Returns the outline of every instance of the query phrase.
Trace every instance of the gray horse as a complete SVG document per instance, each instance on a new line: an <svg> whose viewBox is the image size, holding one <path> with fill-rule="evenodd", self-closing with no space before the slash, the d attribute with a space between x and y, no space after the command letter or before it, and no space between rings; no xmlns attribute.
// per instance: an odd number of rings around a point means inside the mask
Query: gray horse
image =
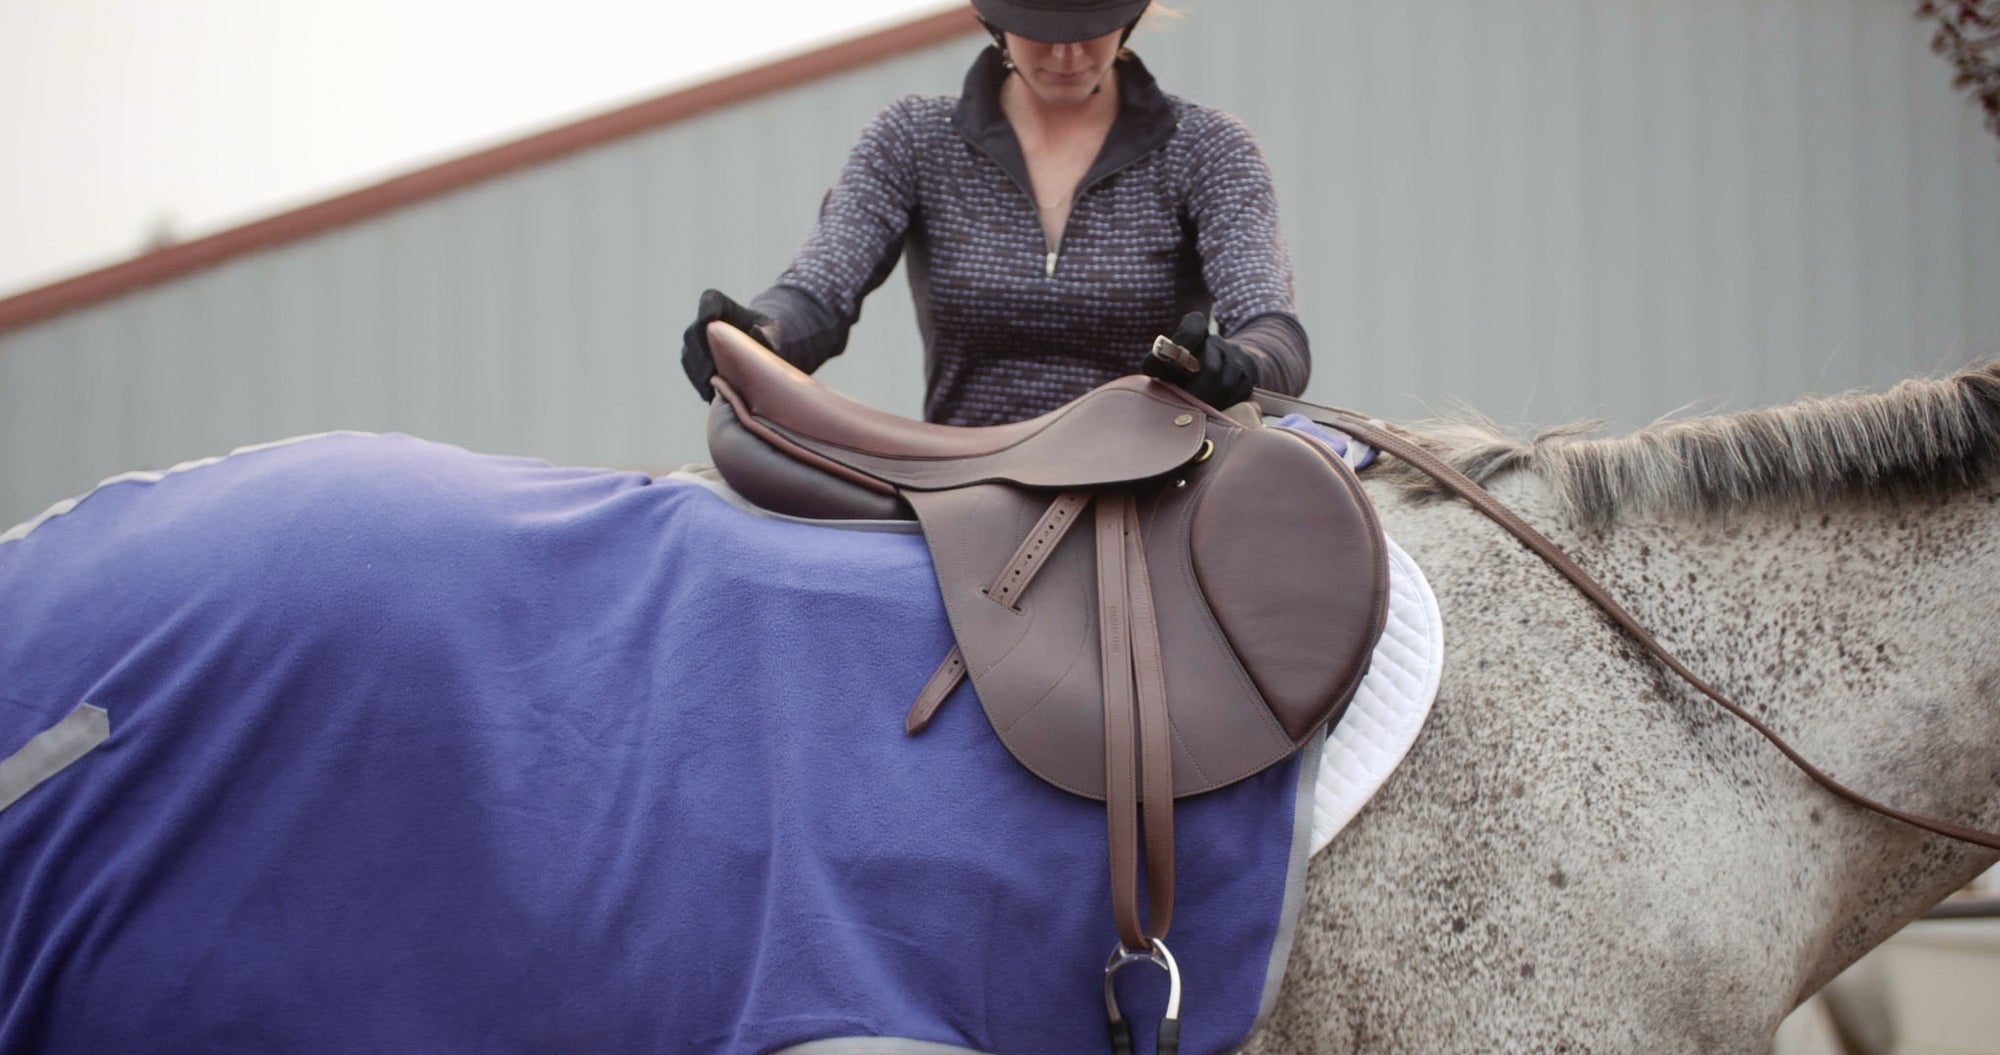
<svg viewBox="0 0 2000 1055"><path fill-rule="evenodd" d="M1447 667L1431 721L1398 773L1310 869L1309 893L1278 1011L1248 1052L1752 1052L1765 1050L1783 1017L1844 967L1995 861L1995 854L1909 828L1835 800L1750 730L1668 674L1536 557L1461 503L1439 500L1416 481L1379 475L1368 486L1387 531L1426 568L1446 620ZM1569 428L1523 443L1471 424L1428 430L1422 437L1566 548L1692 668L1775 728L1807 757L1858 791L1907 810L1989 829L2000 822L2000 503L2000 361L1946 380L1906 382L1889 392L1656 426L1625 438L1588 440Z"/></svg>
<svg viewBox="0 0 2000 1055"><path fill-rule="evenodd" d="M796 722L852 723L850 710L737 706L795 683L794 663L774 662L750 685L738 637L772 624L854 634L853 646L824 648L837 685L890 669L926 673L945 643L817 621L801 597L852 590L849 579L795 581L767 605L742 602L777 523L685 535L694 489L651 488L646 477L483 457L403 438L345 436L279 446L161 486L112 487L36 529L3 533L0 715L60 718L32 785L0 783L0 1048L27 1050L213 1049L221 1036L258 1051L385 1028L402 1047L453 1049L503 1036L513 1049L602 1050L555 1027L637 1038L712 991L737 1000L732 973L656 953L723 912L674 912L678 863L717 862L725 894L751 897L777 857L757 834L739 859L684 831L682 814L769 815L720 739L776 750L819 740ZM1429 724L1398 774L1314 864L1279 1007L1252 1052L1758 1052L1792 1006L1995 857L1848 807L1650 659L1537 558L1470 509L1402 480L1386 465L1368 483L1388 532L1427 569L1446 621L1446 675ZM1426 436L1592 570L1690 664L1849 785L1905 809L1990 829L2000 823L2000 596L2000 362L1947 381L1911 382L1890 393L1664 426L1608 442L1564 432L1527 444L1464 428ZM875 582L930 591L930 564L840 534ZM693 687L769 723L695 721L649 702ZM676 676L724 662L736 680ZM917 681L885 703L898 724ZM647 768L681 744L687 767ZM552 992L547 1008L495 995Z"/></svg>

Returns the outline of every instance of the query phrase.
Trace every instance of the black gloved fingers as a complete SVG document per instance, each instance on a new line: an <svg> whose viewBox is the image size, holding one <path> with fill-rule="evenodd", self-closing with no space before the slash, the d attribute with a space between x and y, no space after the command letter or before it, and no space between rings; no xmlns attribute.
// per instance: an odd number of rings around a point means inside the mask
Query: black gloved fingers
<svg viewBox="0 0 2000 1055"><path fill-rule="evenodd" d="M1184 315L1170 339L1182 347L1199 355L1209 335L1209 322L1204 312L1194 311Z"/></svg>
<svg viewBox="0 0 2000 1055"><path fill-rule="evenodd" d="M1204 342L1199 354L1202 364L1201 371L1185 386L1190 394L1216 408L1226 408L1249 398L1258 381L1257 364L1251 353L1239 343L1217 335L1210 335Z"/></svg>
<svg viewBox="0 0 2000 1055"><path fill-rule="evenodd" d="M715 395L711 380L716 371L707 335L707 324L716 321L725 322L745 332L767 348L772 346L767 328L775 320L738 303L718 290L711 288L702 293L698 303L697 316L683 333L682 367L703 401L712 401Z"/></svg>
<svg viewBox="0 0 2000 1055"><path fill-rule="evenodd" d="M770 337L764 329L774 321L770 317L743 305L717 290L709 289L702 294L697 317L700 322L722 321L748 334L768 348L772 347Z"/></svg>
<svg viewBox="0 0 2000 1055"><path fill-rule="evenodd" d="M698 318L684 330L681 364L691 384L704 402L713 401L715 394L711 380L715 373L713 358L707 342L706 327L709 320Z"/></svg>
<svg viewBox="0 0 2000 1055"><path fill-rule="evenodd" d="M1225 408L1249 398L1258 381L1257 360L1242 344L1209 332L1209 320L1204 313L1198 311L1185 314L1169 339L1194 355L1200 366L1192 375L1176 363L1149 354L1142 367L1146 374L1181 386L1190 394L1214 407Z"/></svg>

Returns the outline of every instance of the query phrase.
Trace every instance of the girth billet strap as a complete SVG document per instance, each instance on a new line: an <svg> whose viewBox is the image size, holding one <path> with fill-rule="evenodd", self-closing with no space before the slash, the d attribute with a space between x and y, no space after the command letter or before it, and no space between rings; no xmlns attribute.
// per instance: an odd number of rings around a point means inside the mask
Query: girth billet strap
<svg viewBox="0 0 2000 1055"><path fill-rule="evenodd" d="M1342 408L1317 405L1258 388L1251 397L1269 414L1297 414L1342 432L1398 458L1433 478L1512 534L1568 580L1646 650L1687 683L1757 732L1809 777L1835 795L1859 807L1933 833L1989 849L2000 850L2000 834L1899 810L1854 791L1810 763L1770 728L1689 670L1556 544L1520 518L1475 481L1385 423Z"/></svg>
<svg viewBox="0 0 2000 1055"><path fill-rule="evenodd" d="M1009 560L985 591L990 600L1013 607L1040 569L1090 504L1094 492L1084 490L1074 490L1058 494Z"/></svg>

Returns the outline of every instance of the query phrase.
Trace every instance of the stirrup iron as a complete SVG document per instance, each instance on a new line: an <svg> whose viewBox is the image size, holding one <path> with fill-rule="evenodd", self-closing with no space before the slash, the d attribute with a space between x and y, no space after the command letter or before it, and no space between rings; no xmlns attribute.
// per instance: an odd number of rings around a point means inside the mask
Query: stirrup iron
<svg viewBox="0 0 2000 1055"><path fill-rule="evenodd" d="M1121 943L1115 949L1104 970L1104 994L1108 1017L1108 1028L1114 1055L1133 1055L1133 1044L1130 1027L1119 1008L1114 988L1115 975L1125 967L1138 963L1153 963L1168 972L1170 988L1167 1007L1157 1033L1155 1050L1158 1055L1178 1055L1179 1020L1182 985L1177 963L1165 944L1158 938L1151 938L1146 950L1130 950Z"/></svg>

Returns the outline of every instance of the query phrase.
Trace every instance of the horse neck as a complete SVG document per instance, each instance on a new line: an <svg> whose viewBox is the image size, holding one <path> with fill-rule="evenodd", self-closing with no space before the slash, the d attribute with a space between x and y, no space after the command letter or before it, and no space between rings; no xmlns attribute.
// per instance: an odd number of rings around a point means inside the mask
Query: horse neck
<svg viewBox="0 0 2000 1055"><path fill-rule="evenodd" d="M1625 522L1600 535L1577 539L1583 557L1685 663L1773 727L1813 762L1861 794L1914 812L1994 829L2000 819L2000 653L1990 631L2000 617L2000 488L1991 487L1928 504L1851 501L1808 511L1749 509L1708 524L1655 516ZM1788 884L1803 877L1802 895L1832 908L1818 939L1822 954L1807 984L1813 987L1993 862L1994 854L1916 831L1839 802L1732 721L1723 726L1713 751L1717 761L1757 780L1778 807L1801 813L1810 838L1799 841L1794 875L1772 877ZM1720 714L1706 699L1682 691L1687 706Z"/></svg>

